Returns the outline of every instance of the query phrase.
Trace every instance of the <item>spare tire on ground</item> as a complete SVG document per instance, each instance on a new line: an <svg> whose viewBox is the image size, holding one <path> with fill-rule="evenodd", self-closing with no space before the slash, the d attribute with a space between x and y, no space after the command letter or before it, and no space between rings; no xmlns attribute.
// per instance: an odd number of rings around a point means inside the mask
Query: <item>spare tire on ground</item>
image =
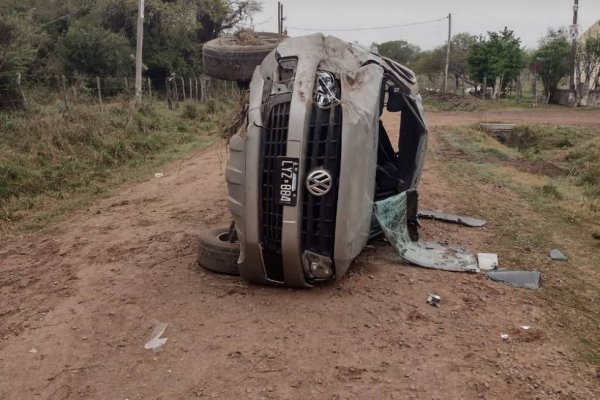
<svg viewBox="0 0 600 400"><path fill-rule="evenodd" d="M206 74L218 79L233 81L240 83L249 82L256 67L261 64L262 60L283 40L284 36L276 33L264 32L239 31L236 35L215 39L205 43L202 50L203 54L203 63Z"/></svg>
<svg viewBox="0 0 600 400"><path fill-rule="evenodd" d="M200 266L213 272L230 275L239 275L238 260L240 253L239 243L234 233L234 240L230 240L230 227L220 227L205 230L200 233L198 241L198 262Z"/></svg>

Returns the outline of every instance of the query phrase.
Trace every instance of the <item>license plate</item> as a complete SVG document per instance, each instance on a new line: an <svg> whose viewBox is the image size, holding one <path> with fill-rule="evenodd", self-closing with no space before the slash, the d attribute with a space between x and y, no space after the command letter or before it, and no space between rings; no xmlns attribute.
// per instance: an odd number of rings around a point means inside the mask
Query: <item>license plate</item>
<svg viewBox="0 0 600 400"><path fill-rule="evenodd" d="M275 190L279 205L290 206L295 206L297 202L297 191L298 179L299 159L297 158L283 157L278 157L276 165L277 169L276 170L277 178Z"/></svg>

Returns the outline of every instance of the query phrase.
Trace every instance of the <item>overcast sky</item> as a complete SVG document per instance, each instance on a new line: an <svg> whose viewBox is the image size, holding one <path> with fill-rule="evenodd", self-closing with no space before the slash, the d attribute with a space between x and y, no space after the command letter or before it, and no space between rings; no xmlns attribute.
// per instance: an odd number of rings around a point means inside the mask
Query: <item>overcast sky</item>
<svg viewBox="0 0 600 400"><path fill-rule="evenodd" d="M423 49L430 49L444 43L447 37L447 20L418 25L378 30L340 31L324 32L327 29L358 29L407 24L443 18L452 12L453 26L453 33L466 32L478 35L483 34L490 30L500 30L507 26L519 36L525 46L533 48L550 27L568 27L572 22L574 0L371 0L283 0L285 15L287 19L284 23L291 37L314 33L311 31L297 28L313 28L328 34L334 35L351 42L356 41L366 45L372 42L380 43L385 41L402 39L418 45ZM262 0L264 10L253 19L257 30L277 31L277 0ZM600 0L580 0L579 14L580 32L584 31L600 18Z"/></svg>

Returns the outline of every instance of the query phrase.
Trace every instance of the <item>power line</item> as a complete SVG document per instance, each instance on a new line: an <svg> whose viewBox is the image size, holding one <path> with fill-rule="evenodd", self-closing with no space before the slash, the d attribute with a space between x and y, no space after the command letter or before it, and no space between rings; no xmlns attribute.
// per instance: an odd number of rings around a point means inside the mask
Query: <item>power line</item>
<svg viewBox="0 0 600 400"><path fill-rule="evenodd" d="M373 27L363 28L341 29L323 29L311 28L291 27L287 27L290 29L310 31L325 31L346 32L355 31L378 30L391 29L396 28L427 24L442 21L448 19L447 15L446 17L441 18L433 20L422 21L418 22L410 23L396 25Z"/></svg>

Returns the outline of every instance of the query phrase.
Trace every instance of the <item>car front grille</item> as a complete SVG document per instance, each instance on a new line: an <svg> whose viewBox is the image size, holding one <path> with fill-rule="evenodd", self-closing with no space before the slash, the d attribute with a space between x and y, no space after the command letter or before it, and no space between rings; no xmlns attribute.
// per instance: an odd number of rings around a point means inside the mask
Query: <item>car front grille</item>
<svg viewBox="0 0 600 400"><path fill-rule="evenodd" d="M312 111L307 141L307 149L305 161L305 175L316 169L320 168L329 172L333 179L333 186L327 194L321 197L315 196L306 191L303 196L302 229L302 238L303 248L321 255L333 257L335 237L336 215L341 157L342 109L340 105L325 109L314 106Z"/></svg>
<svg viewBox="0 0 600 400"><path fill-rule="evenodd" d="M263 249L263 260L266 274L268 279L284 282L284 275L282 253L282 234L283 206L279 204L276 185L277 179L277 158L286 154L290 108L290 101L276 103L267 114L266 124L261 143L261 213L261 237Z"/></svg>

